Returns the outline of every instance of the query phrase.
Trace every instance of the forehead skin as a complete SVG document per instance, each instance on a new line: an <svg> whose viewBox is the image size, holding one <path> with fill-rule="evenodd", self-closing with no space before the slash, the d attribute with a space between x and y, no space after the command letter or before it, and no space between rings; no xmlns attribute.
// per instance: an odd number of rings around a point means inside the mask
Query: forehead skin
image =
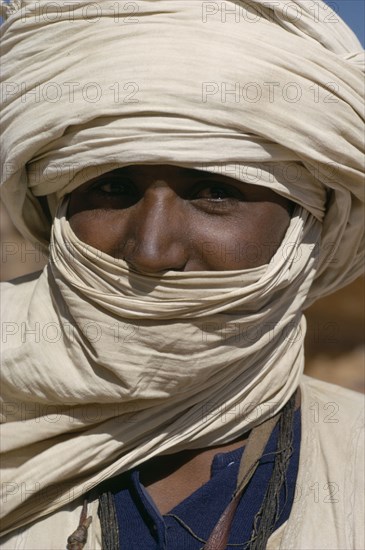
<svg viewBox="0 0 365 550"><path fill-rule="evenodd" d="M70 225L80 240L116 258L123 258L135 270L147 273L156 273L168 270L190 271L247 269L268 263L281 242L289 223L293 204L269 189L255 185L243 183L227 176L167 165L132 165L103 175L86 183L71 193L68 214Z"/></svg>

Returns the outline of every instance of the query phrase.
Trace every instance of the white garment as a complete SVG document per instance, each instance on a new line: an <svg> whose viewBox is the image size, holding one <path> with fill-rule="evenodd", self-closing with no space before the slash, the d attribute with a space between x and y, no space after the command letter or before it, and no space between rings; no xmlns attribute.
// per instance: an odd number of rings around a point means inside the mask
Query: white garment
<svg viewBox="0 0 365 550"><path fill-rule="evenodd" d="M286 523L273 533L268 542L267 550L363 550L365 546L364 525L363 519L365 514L364 501L364 396L346 389L303 376L300 386L302 399L301 410L302 433L296 495L289 518ZM80 499L28 527L18 530L8 537L3 538L1 546L2 550L59 550L65 548L67 537L76 529L81 509ZM84 550L102 550L100 524L97 514L98 501L94 500L89 506L88 513L93 519L88 531L88 540Z"/></svg>

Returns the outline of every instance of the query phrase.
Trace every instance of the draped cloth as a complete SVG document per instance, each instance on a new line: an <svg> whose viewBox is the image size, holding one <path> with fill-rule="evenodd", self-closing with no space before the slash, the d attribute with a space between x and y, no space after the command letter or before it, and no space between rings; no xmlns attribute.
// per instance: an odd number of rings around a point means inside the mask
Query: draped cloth
<svg viewBox="0 0 365 550"><path fill-rule="evenodd" d="M360 273L363 250L362 75L359 43L343 22L325 4L291 1L291 12L286 2L232 1L223 3L168 0L142 0L137 3L24 1L11 3L3 30L3 199L21 233L44 247L50 242L50 262L38 281L16 290L5 284L8 305L2 373L5 401L2 451L6 467L3 528L8 532L61 507L107 477L122 472L155 455L227 442L276 413L296 389L303 369L304 305L352 280ZM157 278L132 272L125 263L84 245L72 232L65 215L67 193L98 174L133 163L174 165L222 173L251 184L266 186L298 203L283 242L267 266L244 271L167 273ZM52 232L36 199L45 195L55 217Z"/></svg>
<svg viewBox="0 0 365 550"><path fill-rule="evenodd" d="M132 272L126 263L85 245L73 232L65 216L67 201L56 216L52 233L50 263L33 288L18 298L26 312L18 329L13 320L22 318L18 312L7 314L6 344L3 355L2 388L6 396L2 451L6 473L3 478L7 517L3 521L6 525L19 525L68 503L71 494L75 498L108 477L128 469L157 454L226 443L278 412L298 385L304 367L303 348L305 320L300 311L316 271L318 249L313 245L320 232L320 221L298 206L283 241L268 265L242 271L168 272L162 276L147 276ZM27 491L13 491L14 486L32 488ZM8 284L10 293L8 304L16 295Z"/></svg>

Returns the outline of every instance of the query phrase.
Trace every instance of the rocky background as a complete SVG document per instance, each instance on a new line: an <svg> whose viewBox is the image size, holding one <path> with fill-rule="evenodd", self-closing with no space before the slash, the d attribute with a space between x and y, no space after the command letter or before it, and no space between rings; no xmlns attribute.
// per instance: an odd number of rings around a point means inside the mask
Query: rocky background
<svg viewBox="0 0 365 550"><path fill-rule="evenodd" d="M364 279L359 279L347 287L315 303L306 313L308 325L306 341L306 374L365 393L364 380L365 369L364 322ZM0 228L1 232L1 280L9 280L24 274L40 270L44 266L45 260L41 253L25 242L13 227L4 208L0 204L1 210Z"/></svg>

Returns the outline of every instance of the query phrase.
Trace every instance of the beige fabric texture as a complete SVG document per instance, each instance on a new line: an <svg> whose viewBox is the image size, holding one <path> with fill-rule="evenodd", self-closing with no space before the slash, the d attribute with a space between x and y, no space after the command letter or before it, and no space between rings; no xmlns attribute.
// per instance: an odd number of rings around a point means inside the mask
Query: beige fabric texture
<svg viewBox="0 0 365 550"><path fill-rule="evenodd" d="M156 276L133 273L125 263L86 245L75 236L65 216L68 203L64 201L54 221L48 266L36 282L17 286L11 283L3 285L3 347L2 388L6 398L4 423L1 428L5 495L3 527L13 528L63 505L71 498L76 498L108 477L126 470L158 454L228 442L280 410L298 385L304 367L303 346L305 323L301 310L316 271L318 249L314 246L322 225L298 205L281 245L268 265L244 271L172 272ZM12 491L21 485L34 488L33 492Z"/></svg>
<svg viewBox="0 0 365 550"><path fill-rule="evenodd" d="M85 3L13 1L12 13L3 27L3 160L2 197L20 231L34 241L47 245L51 233L35 197L46 195L55 217L51 240L49 264L39 279L19 286L5 284L3 385L5 400L2 450L5 454L3 530L12 531L70 503L99 482L160 453L227 442L267 418L283 406L298 386L303 369L304 307L317 298L351 281L361 272L363 253L363 156L362 78L359 41L339 19L332 26L326 18L336 15L318 1L318 13L313 14L305 1L295 1L300 17L289 17L284 2L226 2L230 8L240 7L241 22L219 13L204 13L201 2L170 0L138 1L138 12L115 14L109 1ZM130 273L127 265L80 243L64 217L66 202L57 207L67 193L99 173L132 163L169 164L219 172L256 185L265 185L298 204L281 246L267 266L240 272L168 273L158 279Z"/></svg>
<svg viewBox="0 0 365 550"><path fill-rule="evenodd" d="M295 501L288 521L270 537L266 550L362 550L365 546L363 518L365 514L364 503L364 450L365 446L363 425L364 421L364 403L363 396L345 389L309 378L304 376L300 385L302 397L301 415L302 419L302 435L299 468L297 480ZM3 538L1 546L2 550L58 550L65 547L65 542L74 529L81 510L80 501L75 501L57 512L27 527L17 530L13 534ZM90 502L89 513L93 517L85 550L102 550L100 524L97 514L98 500Z"/></svg>

